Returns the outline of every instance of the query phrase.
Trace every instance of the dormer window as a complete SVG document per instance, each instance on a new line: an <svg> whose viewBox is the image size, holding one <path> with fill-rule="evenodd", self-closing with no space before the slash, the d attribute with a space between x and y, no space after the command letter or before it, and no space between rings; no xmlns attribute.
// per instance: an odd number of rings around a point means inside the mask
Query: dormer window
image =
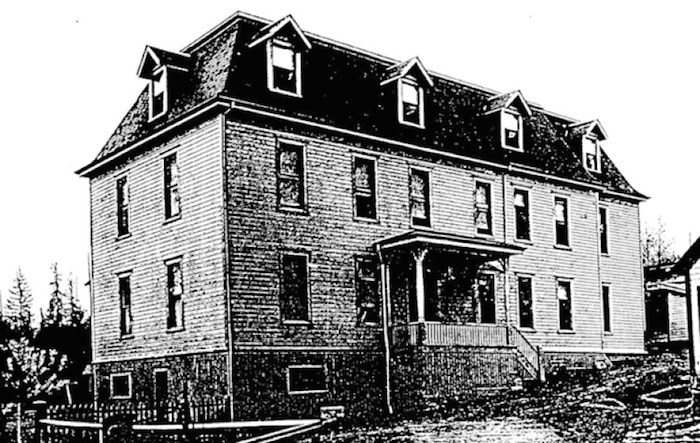
<svg viewBox="0 0 700 443"><path fill-rule="evenodd" d="M501 133L502 147L504 148L522 151L523 147L522 117L517 112L505 109L501 111Z"/></svg>
<svg viewBox="0 0 700 443"><path fill-rule="evenodd" d="M152 120L164 115L167 111L168 106L167 95L167 69L163 68L153 75L151 80L149 89L150 93L149 108L149 118Z"/></svg>
<svg viewBox="0 0 700 443"><path fill-rule="evenodd" d="M587 170L594 172L601 172L600 149L600 144L597 138L593 137L583 137L583 158L584 164Z"/></svg>
<svg viewBox="0 0 700 443"><path fill-rule="evenodd" d="M399 99L399 119L400 123L421 127L424 127L424 95L423 88L419 86L417 82L410 78L405 78L398 81L399 89L398 97Z"/></svg>
<svg viewBox="0 0 700 443"><path fill-rule="evenodd" d="M267 81L269 90L280 93L295 96L301 96L301 52L295 50L291 44L284 41L275 39L268 42L268 58Z"/></svg>

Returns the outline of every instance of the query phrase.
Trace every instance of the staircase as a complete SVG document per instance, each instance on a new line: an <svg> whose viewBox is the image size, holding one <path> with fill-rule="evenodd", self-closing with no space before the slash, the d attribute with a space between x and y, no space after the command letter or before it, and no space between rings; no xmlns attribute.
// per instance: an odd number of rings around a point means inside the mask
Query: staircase
<svg viewBox="0 0 700 443"><path fill-rule="evenodd" d="M541 382L545 382L545 374L541 359L541 353L539 349L531 344L529 340L515 327L509 324L508 329L508 340L510 345L514 346L517 357L519 362L531 377Z"/></svg>

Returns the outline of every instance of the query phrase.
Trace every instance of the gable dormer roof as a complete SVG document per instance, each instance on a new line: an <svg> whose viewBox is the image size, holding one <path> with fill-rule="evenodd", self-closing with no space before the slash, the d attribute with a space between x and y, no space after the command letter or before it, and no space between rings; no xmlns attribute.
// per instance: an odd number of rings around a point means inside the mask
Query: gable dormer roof
<svg viewBox="0 0 700 443"><path fill-rule="evenodd" d="M411 75L419 82L430 87L434 86L433 80L418 57L417 56L403 62L392 65L386 68L385 74L380 84L384 85L404 77Z"/></svg>
<svg viewBox="0 0 700 443"><path fill-rule="evenodd" d="M484 106L484 114L488 114L503 109L514 108L523 116L529 117L532 115L532 111L530 107L520 91L518 90L507 93L490 96Z"/></svg>
<svg viewBox="0 0 700 443"><path fill-rule="evenodd" d="M601 141L607 139L607 134L598 119L589 121L580 123L576 123L572 124L568 127L569 133L574 137L581 137L585 136L594 135Z"/></svg>
<svg viewBox="0 0 700 443"><path fill-rule="evenodd" d="M191 66L191 55L184 53L167 51L150 46L146 46L140 62L137 74L140 78L152 79L154 71L161 66L165 66L184 71L189 71Z"/></svg>
<svg viewBox="0 0 700 443"><path fill-rule="evenodd" d="M307 50L312 48L309 40L291 15L287 15L287 16L262 28L253 38L251 42L248 46L250 48L254 47L261 43L266 41L271 38L281 34L291 38L302 44Z"/></svg>

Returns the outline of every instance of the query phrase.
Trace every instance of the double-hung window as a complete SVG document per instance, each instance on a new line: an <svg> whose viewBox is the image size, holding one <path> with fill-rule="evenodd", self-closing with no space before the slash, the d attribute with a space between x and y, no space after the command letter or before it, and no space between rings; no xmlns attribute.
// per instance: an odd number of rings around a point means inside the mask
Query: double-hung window
<svg viewBox="0 0 700 443"><path fill-rule="evenodd" d="M567 280L557 280L557 294L559 317L559 330L564 331L573 331L572 305L571 282Z"/></svg>
<svg viewBox="0 0 700 443"><path fill-rule="evenodd" d="M297 96L301 96L301 52L294 48L293 44L280 40L271 40L268 45L268 67L267 72L268 88L272 91L288 95Z"/></svg>
<svg viewBox="0 0 700 443"><path fill-rule="evenodd" d="M376 206L376 179L375 175L376 171L374 159L362 157L354 157L353 162L353 189L355 218L377 219Z"/></svg>
<svg viewBox="0 0 700 443"><path fill-rule="evenodd" d="M608 246L608 213L607 208L603 207L599 207L599 225L600 247L600 252L603 254L608 254L609 251Z"/></svg>
<svg viewBox="0 0 700 443"><path fill-rule="evenodd" d="M168 105L167 93L168 95L167 85L168 75L167 68L164 67L157 71L151 80L149 88L150 97L149 104L149 118L152 120L164 115L167 111Z"/></svg>
<svg viewBox="0 0 700 443"><path fill-rule="evenodd" d="M611 314L610 291L610 285L602 285L601 290L602 301L603 321L603 332L612 332L611 323Z"/></svg>
<svg viewBox="0 0 700 443"><path fill-rule="evenodd" d="M179 329L184 327L183 311L183 304L184 288L181 261L177 260L166 263L167 273L167 295L168 299L167 326L168 329Z"/></svg>
<svg viewBox="0 0 700 443"><path fill-rule="evenodd" d="M490 184L483 182L476 182L475 193L475 223L478 234L492 235L493 231L492 226L491 191L491 187Z"/></svg>
<svg viewBox="0 0 700 443"><path fill-rule="evenodd" d="M131 278L130 274L123 274L118 277L119 305L120 303L120 336L129 336L132 332L132 320L133 322L132 313L131 290Z"/></svg>
<svg viewBox="0 0 700 443"><path fill-rule="evenodd" d="M302 209L305 207L304 172L304 149L303 145L285 142L279 142L277 164L278 180L278 200L280 208L295 209Z"/></svg>
<svg viewBox="0 0 700 443"><path fill-rule="evenodd" d="M601 172L601 164L600 145L598 139L590 137L583 137L583 158L584 164L587 170L594 172Z"/></svg>
<svg viewBox="0 0 700 443"><path fill-rule="evenodd" d="M286 254L282 255L281 272L280 296L282 321L290 323L297 322L307 322L310 320L309 311L309 300L308 277L307 264L308 256L305 254Z"/></svg>
<svg viewBox="0 0 700 443"><path fill-rule="evenodd" d="M515 223L516 239L521 240L530 240L530 212L529 191L521 189L516 189L514 192L514 203Z"/></svg>
<svg viewBox="0 0 700 443"><path fill-rule="evenodd" d="M419 226L430 226L430 194L429 171L418 169L410 169L409 199L411 220L412 225Z"/></svg>
<svg viewBox="0 0 700 443"><path fill-rule="evenodd" d="M357 320L361 324L378 324L380 316L379 311L380 307L379 300L378 268L376 260L372 257L366 256L359 256L356 261Z"/></svg>
<svg viewBox="0 0 700 443"><path fill-rule="evenodd" d="M399 97L398 103L399 107L399 122L405 124L420 127L424 127L424 92L422 87L414 80L410 78L403 78L398 81Z"/></svg>
<svg viewBox="0 0 700 443"><path fill-rule="evenodd" d="M503 109L501 112L501 139L503 148L518 150L523 150L523 142L522 119L520 115L512 111Z"/></svg>
<svg viewBox="0 0 700 443"><path fill-rule="evenodd" d="M165 215L166 219L172 218L178 216L180 213L180 177L176 154L171 154L164 158L164 195Z"/></svg>
<svg viewBox="0 0 700 443"><path fill-rule="evenodd" d="M570 246L569 235L569 221L568 200L563 197L554 197L555 240L555 244L559 246Z"/></svg>
<svg viewBox="0 0 700 443"><path fill-rule="evenodd" d="M518 283L519 313L519 324L521 328L528 328L530 329L534 327L533 308L533 301L532 278L528 276L518 276Z"/></svg>
<svg viewBox="0 0 700 443"><path fill-rule="evenodd" d="M118 236L128 235L129 231L129 208L130 198L127 177L120 177L117 181L117 188L116 192L117 204L117 226Z"/></svg>

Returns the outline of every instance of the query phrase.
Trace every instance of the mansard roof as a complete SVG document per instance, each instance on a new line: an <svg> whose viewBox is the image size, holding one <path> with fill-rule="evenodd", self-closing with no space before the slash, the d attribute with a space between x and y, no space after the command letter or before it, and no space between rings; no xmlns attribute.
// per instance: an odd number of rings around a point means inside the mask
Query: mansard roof
<svg viewBox="0 0 700 443"><path fill-rule="evenodd" d="M520 171L568 180L636 199L645 199L628 182L604 152L602 156L602 172L593 176L586 171L578 154L579 147L571 144L567 135L579 122L552 113L526 101L519 91L502 94L426 70L417 58L401 62L308 33L304 34L290 16L275 23L238 12L181 51L190 60L191 68L186 81L179 82L177 90L171 91L171 104L165 117L154 122L148 122L148 87L144 89L93 162L77 171L88 176L165 128L187 118L196 111L227 100L226 105L244 103L248 108L322 128L335 129L402 146L411 146L457 158L472 160L511 171ZM272 36L277 32L294 32L308 50L302 60L303 97L289 97L267 90L265 45L256 43ZM433 86L425 92L425 128L410 127L396 122L396 89L383 86L389 77L408 73L422 77ZM502 149L496 121L483 111L503 105L519 107L523 111L524 152Z"/></svg>
<svg viewBox="0 0 700 443"><path fill-rule="evenodd" d="M154 70L162 66L166 66L172 68L184 71L189 71L191 63L191 55L183 53L167 51L147 45L138 68L137 75L142 78L152 79Z"/></svg>

